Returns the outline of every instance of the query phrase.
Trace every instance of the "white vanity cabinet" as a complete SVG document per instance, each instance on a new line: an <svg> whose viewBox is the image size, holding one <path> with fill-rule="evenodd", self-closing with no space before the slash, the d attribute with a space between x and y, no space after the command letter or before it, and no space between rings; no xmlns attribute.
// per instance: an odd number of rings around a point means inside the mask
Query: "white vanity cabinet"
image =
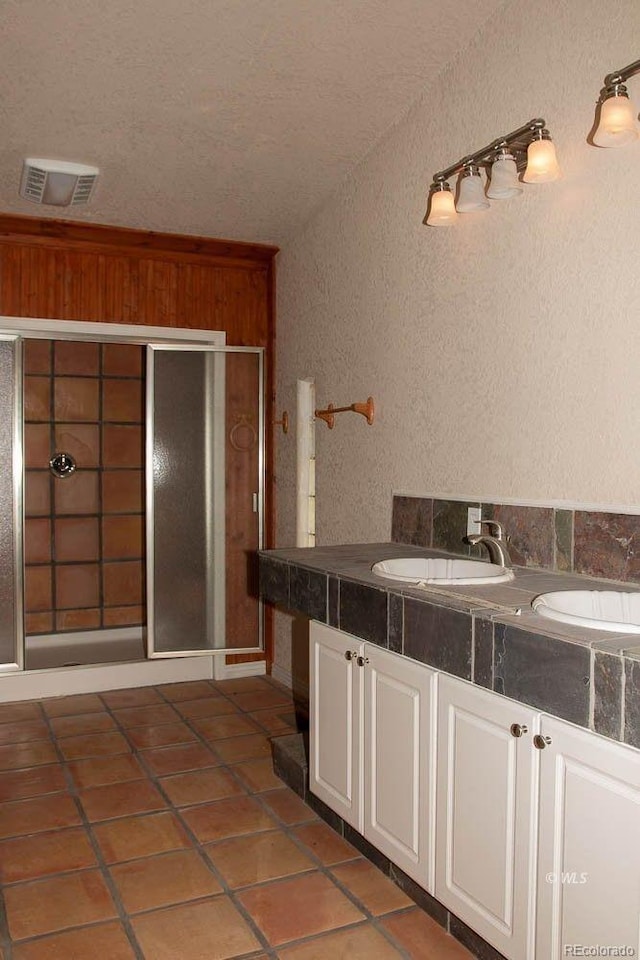
<svg viewBox="0 0 640 960"><path fill-rule="evenodd" d="M310 733L309 788L345 821L361 832L363 828L362 779L362 765L363 755L361 742L363 673L357 666L356 656L363 656L364 644L352 636L312 621L310 625Z"/></svg>
<svg viewBox="0 0 640 960"><path fill-rule="evenodd" d="M536 958L559 960L568 956L571 944L592 947L626 947L628 952L608 955L640 957L640 751L607 740L554 718L543 716L541 725L544 747L538 751L540 762L539 839Z"/></svg>
<svg viewBox="0 0 640 960"><path fill-rule="evenodd" d="M437 752L436 851L435 897L506 956L514 960L531 956L527 946L532 936L530 895L535 865L535 774L537 754L532 745L532 734L537 732L538 714L529 708L468 683L441 674L439 681Z"/></svg>
<svg viewBox="0 0 640 960"><path fill-rule="evenodd" d="M433 782L432 773L435 694L436 673L424 666L316 622L311 623L310 700L310 790L425 889L432 890Z"/></svg>
<svg viewBox="0 0 640 960"><path fill-rule="evenodd" d="M618 956L640 957L640 751L607 739L506 698L320 624L311 623L311 731L310 790L509 960L559 960L602 948L619 948Z"/></svg>

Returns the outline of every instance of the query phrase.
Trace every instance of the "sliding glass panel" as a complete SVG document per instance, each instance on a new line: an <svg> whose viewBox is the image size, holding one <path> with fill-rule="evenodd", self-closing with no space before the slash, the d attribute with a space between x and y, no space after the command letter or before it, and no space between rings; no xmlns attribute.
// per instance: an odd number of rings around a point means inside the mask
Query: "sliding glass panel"
<svg viewBox="0 0 640 960"><path fill-rule="evenodd" d="M22 668L23 658L22 585L22 557L21 534L22 510L21 498L22 482L22 424L21 375L21 343L18 339L0 337L0 448L3 466L0 476L0 673Z"/></svg>
<svg viewBox="0 0 640 960"><path fill-rule="evenodd" d="M248 555L261 545L262 459L262 351L238 348L176 347L154 346L148 348L147 389L147 518L149 655L158 656L224 653L229 646L246 651L261 648L261 627L259 606L249 572L254 563ZM255 611L253 621L241 620L244 607Z"/></svg>

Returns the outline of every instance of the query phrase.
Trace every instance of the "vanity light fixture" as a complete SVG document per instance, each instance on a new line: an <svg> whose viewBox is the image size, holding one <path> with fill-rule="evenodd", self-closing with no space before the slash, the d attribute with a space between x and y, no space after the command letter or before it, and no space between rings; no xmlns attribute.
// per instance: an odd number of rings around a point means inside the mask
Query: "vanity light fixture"
<svg viewBox="0 0 640 960"><path fill-rule="evenodd" d="M561 176L554 145L547 129L538 130L527 150L527 166L522 178L525 183L539 183L550 182L557 179Z"/></svg>
<svg viewBox="0 0 640 960"><path fill-rule="evenodd" d="M455 223L457 219L457 213L453 195L449 183L444 179L435 179L430 189L430 208L426 223L433 226L446 226Z"/></svg>
<svg viewBox="0 0 640 960"><path fill-rule="evenodd" d="M596 118L596 128L591 138L594 145L606 148L626 145L636 139L640 133L637 121L637 111L633 103L629 98L625 81L640 72L640 59L623 68L607 75L604 80L604 85L597 103Z"/></svg>
<svg viewBox="0 0 640 960"><path fill-rule="evenodd" d="M490 182L487 188L487 196L491 199L508 199L516 196L524 191L518 179L518 171L514 156L508 151L507 147L502 147L496 156L491 166L491 173Z"/></svg>
<svg viewBox="0 0 640 960"><path fill-rule="evenodd" d="M554 146L544 119L536 118L435 174L430 189L430 202L428 215L423 222L431 226L447 226L457 222L456 212L467 213L486 210L490 205L487 199L508 199L524 191L517 174L522 171L522 181L532 183L547 182L557 179L560 175ZM458 201L455 205L448 180L460 174ZM480 170L483 166L490 177L485 196L482 190L482 179Z"/></svg>
<svg viewBox="0 0 640 960"><path fill-rule="evenodd" d="M482 211L489 208L490 204L485 195L482 178L479 169L477 165L470 164L465 167L460 176L458 200L456 204L457 211L461 213L476 212Z"/></svg>

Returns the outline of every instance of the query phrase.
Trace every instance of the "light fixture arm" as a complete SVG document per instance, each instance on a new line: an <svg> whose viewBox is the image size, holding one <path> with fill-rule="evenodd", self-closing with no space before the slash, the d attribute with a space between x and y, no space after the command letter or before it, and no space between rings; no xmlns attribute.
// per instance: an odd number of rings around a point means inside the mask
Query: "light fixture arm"
<svg viewBox="0 0 640 960"><path fill-rule="evenodd" d="M640 60L637 60L622 68L607 75L604 79L604 86L605 90L619 85L626 82L630 77L640 73Z"/></svg>
<svg viewBox="0 0 640 960"><path fill-rule="evenodd" d="M462 158L446 168L434 174L433 179L434 184L442 183L459 173L466 167L473 165L485 164L493 161L495 154L503 148L507 148L518 146L523 150L538 133L546 128L546 121L541 118L534 118L527 123L516 129L505 136L496 139L489 144L473 153ZM640 71L640 60L637 67Z"/></svg>

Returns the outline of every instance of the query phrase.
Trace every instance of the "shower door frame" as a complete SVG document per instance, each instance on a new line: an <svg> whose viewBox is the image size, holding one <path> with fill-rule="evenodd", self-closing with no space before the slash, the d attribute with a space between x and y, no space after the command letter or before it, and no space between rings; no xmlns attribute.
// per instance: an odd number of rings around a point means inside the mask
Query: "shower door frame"
<svg viewBox="0 0 640 960"><path fill-rule="evenodd" d="M0 341L14 343L14 369L13 408L14 420L12 430L12 458L11 469L13 493L13 516L12 531L13 535L14 621L14 661L6 661L0 664L0 675L5 675L25 672L24 591L24 549L23 538L24 524L23 453L24 431L23 372L23 362L22 341L18 333L6 331L0 326Z"/></svg>
<svg viewBox="0 0 640 960"><path fill-rule="evenodd" d="M0 336L3 340L50 339L107 343L112 342L134 344L145 347L152 345L216 348L220 351L261 353L260 411L259 539L262 545L264 518L265 426L264 422L265 400L264 395L266 351L264 347L227 348L225 331L203 330L181 327L163 327L105 322L81 321L36 317L20 317L0 315ZM0 675L25 674L24 591L24 549L23 536L25 519L24 510L23 404L22 395L23 364L20 349L16 359L16 391L14 437L14 501L16 536L14 551L16 586L16 664L0 664ZM166 654L167 659L198 655L211 657L214 664L220 659L215 654L229 656L245 652L264 652L264 615L262 603L259 599L259 630L258 645L248 650L222 648L190 653ZM157 659L149 655L149 637L147 637L147 661Z"/></svg>
<svg viewBox="0 0 640 960"><path fill-rule="evenodd" d="M155 650L155 612L154 608L155 578L154 514L155 510L153 467L154 409L155 369L147 367L145 423L147 428L145 465L145 509L147 521L146 547L147 623L147 659L161 659L181 657L209 656L213 657L264 653L264 616L262 600L258 600L258 645L251 647L216 647L163 651ZM178 352L194 351L199 353L222 356L233 354L256 355L259 363L258 374L258 461L257 492L258 549L262 549L264 540L265 408L265 348L248 346L221 346L185 343L161 344L154 340L146 345L148 353L155 349ZM212 576L214 600L213 623L213 642L218 639L218 634L226 635L226 605L225 586L226 582L225 565L215 565L215 559L220 556L220 546L226 555L226 542L217 543L214 536L213 551L214 567ZM224 474L220 482L211 484L215 491L221 481L223 500L226 478ZM218 490L213 496L217 501L221 498Z"/></svg>

